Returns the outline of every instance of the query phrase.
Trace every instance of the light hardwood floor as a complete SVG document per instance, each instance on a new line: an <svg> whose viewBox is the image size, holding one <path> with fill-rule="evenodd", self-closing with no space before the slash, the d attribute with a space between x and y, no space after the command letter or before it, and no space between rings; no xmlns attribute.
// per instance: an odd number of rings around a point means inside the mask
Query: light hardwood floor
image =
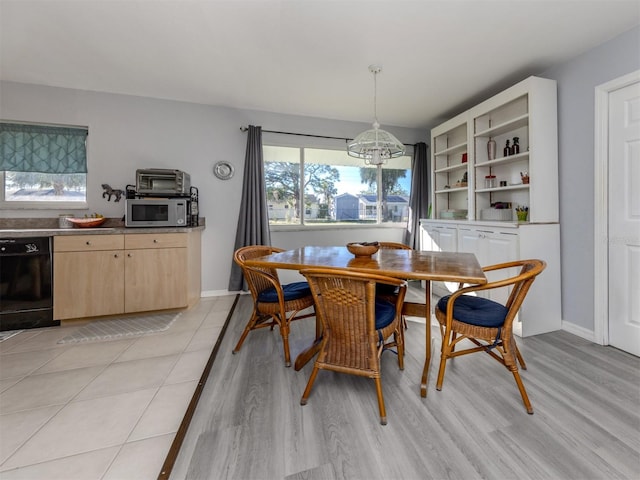
<svg viewBox="0 0 640 480"><path fill-rule="evenodd" d="M450 360L441 393L435 390L440 344L437 327L433 327L436 354L431 369L427 399L419 396L419 384L424 355L424 324L409 322L405 371L399 371L394 353L383 353L383 387L389 425L380 426L373 380L320 371L306 407L298 404L312 368L311 362L299 372L283 366L280 333L266 329L250 333L239 354L230 354L250 313L251 299L244 295L237 305L171 475L170 479L427 479L431 478L546 479L635 479L640 477L640 359L613 348L598 346L563 331L522 339L518 342L529 368L521 374L536 413L527 415L511 373L487 356L478 354ZM314 319L294 323L290 339L293 359L313 338Z"/></svg>

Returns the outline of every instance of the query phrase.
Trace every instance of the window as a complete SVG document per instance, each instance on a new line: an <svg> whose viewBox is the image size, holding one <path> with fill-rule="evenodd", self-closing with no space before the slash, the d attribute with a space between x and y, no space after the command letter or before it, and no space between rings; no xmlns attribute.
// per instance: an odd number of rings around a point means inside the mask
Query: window
<svg viewBox="0 0 640 480"><path fill-rule="evenodd" d="M314 224L376 224L382 222L406 222L408 217L411 176L411 160L409 155L390 160L380 171L375 167L366 166L362 160L348 156L345 150L335 150L318 148L273 146L265 145L263 149L265 176L270 225ZM377 199L379 187L381 191L381 199Z"/></svg>
<svg viewBox="0 0 640 480"><path fill-rule="evenodd" d="M86 150L87 128L0 122L0 205L6 208L22 207L37 208L66 208L71 207L84 208L86 204L86 175L87 171Z"/></svg>

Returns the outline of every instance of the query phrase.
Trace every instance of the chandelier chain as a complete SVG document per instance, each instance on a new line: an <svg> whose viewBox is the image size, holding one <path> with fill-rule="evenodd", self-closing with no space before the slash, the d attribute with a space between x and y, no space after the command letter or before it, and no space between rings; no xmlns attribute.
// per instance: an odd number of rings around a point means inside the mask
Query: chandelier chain
<svg viewBox="0 0 640 480"><path fill-rule="evenodd" d="M375 124L378 124L377 111L377 77L378 71L374 71L374 118Z"/></svg>

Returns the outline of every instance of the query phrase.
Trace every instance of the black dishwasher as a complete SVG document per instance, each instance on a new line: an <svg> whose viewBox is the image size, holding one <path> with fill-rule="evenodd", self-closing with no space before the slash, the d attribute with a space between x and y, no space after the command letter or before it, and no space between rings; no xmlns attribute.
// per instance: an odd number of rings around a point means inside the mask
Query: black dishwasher
<svg viewBox="0 0 640 480"><path fill-rule="evenodd" d="M0 238L0 331L25 329L60 325L60 321L53 321L52 275L51 237L32 237L30 238Z"/></svg>

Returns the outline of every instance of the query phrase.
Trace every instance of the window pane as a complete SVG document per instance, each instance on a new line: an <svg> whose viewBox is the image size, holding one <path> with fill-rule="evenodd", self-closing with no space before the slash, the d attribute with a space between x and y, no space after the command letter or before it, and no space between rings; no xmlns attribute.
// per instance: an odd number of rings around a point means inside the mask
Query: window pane
<svg viewBox="0 0 640 480"><path fill-rule="evenodd" d="M302 222L299 202L300 196L300 164L301 148L264 146L263 151L266 190L270 224L299 224Z"/></svg>
<svg viewBox="0 0 640 480"><path fill-rule="evenodd" d="M305 218L306 223L376 223L376 184L375 180L376 168L365 167L362 161L351 157L344 151L306 148L305 153L305 172L310 174L304 176L310 180L305 185L305 193L306 199L313 199L311 210L318 214ZM373 195L373 208L367 209L362 197L366 193ZM372 183L368 183L368 179L372 179Z"/></svg>
<svg viewBox="0 0 640 480"><path fill-rule="evenodd" d="M4 172L5 176L4 189L4 198L6 202L86 202L86 174L53 174L30 172L9 172Z"/></svg>
<svg viewBox="0 0 640 480"><path fill-rule="evenodd" d="M350 157L345 150L264 146L265 174L270 224L299 224L304 220L304 224L349 223L376 223L378 219L378 168L368 166L360 159ZM408 217L408 204L411 180L410 157L406 156L389 161L391 168L385 165L382 170L382 189L381 222L406 222ZM300 200L300 188L304 193L304 199ZM304 174L300 175L302 163ZM298 205L301 200L305 205Z"/></svg>

